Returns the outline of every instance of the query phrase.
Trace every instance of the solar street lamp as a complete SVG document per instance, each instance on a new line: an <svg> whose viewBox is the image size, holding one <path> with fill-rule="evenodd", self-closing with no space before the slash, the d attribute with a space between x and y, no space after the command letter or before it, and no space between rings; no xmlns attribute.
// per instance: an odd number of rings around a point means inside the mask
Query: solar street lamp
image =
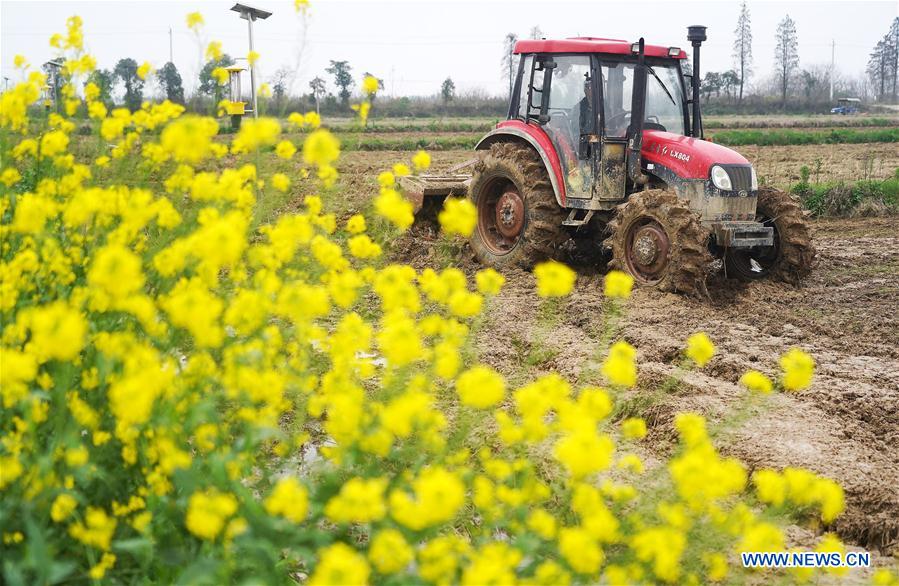
<svg viewBox="0 0 899 586"><path fill-rule="evenodd" d="M240 13L240 18L247 20L248 24L249 44L249 51L253 52L254 48L253 37L253 22L258 19L263 21L273 14L268 11L249 6L245 4L237 3L230 10ZM254 118L258 117L257 98L256 91L255 66L254 62L249 64L251 83L252 101L253 105L252 110Z"/></svg>

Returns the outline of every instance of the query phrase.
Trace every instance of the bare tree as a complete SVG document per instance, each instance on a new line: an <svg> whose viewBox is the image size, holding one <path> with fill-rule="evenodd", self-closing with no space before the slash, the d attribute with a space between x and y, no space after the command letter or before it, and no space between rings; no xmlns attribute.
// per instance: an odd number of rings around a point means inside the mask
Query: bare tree
<svg viewBox="0 0 899 586"><path fill-rule="evenodd" d="M787 14L784 19L779 23L776 34L775 64L776 68L775 74L781 93L782 105L786 104L788 90L799 64L798 43L798 36L795 23Z"/></svg>
<svg viewBox="0 0 899 586"><path fill-rule="evenodd" d="M733 57L737 74L739 77L739 102L742 103L744 89L744 85L751 74L752 54L752 37L750 15L746 0L743 0L737 26L734 32L735 37L733 47Z"/></svg>
<svg viewBox="0 0 899 586"><path fill-rule="evenodd" d="M517 35L513 33L508 33L505 38L504 43L504 51L501 64L502 64L503 77L508 77L509 91L509 99L511 100L514 85L514 81L518 63L517 57L514 53L514 49L518 39Z"/></svg>
<svg viewBox="0 0 899 586"><path fill-rule="evenodd" d="M295 72L287 67L282 67L276 70L269 79L272 85L272 89L273 97L278 108L283 108L285 105L285 100L291 79Z"/></svg>
<svg viewBox="0 0 899 586"><path fill-rule="evenodd" d="M530 29L529 36L530 39L535 40L543 38L544 34L541 28L537 25L536 25Z"/></svg>
<svg viewBox="0 0 899 586"><path fill-rule="evenodd" d="M803 96L809 103L826 101L828 97L828 93L829 66L824 65L813 65L803 68L799 75Z"/></svg>

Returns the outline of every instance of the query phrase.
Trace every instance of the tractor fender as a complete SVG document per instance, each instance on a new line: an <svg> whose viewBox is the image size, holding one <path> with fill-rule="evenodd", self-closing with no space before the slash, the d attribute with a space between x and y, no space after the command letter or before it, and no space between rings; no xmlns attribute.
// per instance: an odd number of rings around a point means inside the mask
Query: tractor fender
<svg viewBox="0 0 899 586"><path fill-rule="evenodd" d="M516 120L510 120L498 124L496 128L485 135L476 145L475 150L487 150L493 144L500 142L514 141L528 144L539 154L547 171L556 200L560 207L565 207L566 198L564 177L560 160L550 139L542 128Z"/></svg>

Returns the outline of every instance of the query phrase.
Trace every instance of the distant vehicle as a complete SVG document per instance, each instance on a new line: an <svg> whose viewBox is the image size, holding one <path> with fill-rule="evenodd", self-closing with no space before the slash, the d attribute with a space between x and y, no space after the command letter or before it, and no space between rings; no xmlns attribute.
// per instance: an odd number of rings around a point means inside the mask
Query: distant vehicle
<svg viewBox="0 0 899 586"><path fill-rule="evenodd" d="M831 109L831 114L838 114L845 115L858 113L861 102L860 98L840 98L838 101L838 106Z"/></svg>

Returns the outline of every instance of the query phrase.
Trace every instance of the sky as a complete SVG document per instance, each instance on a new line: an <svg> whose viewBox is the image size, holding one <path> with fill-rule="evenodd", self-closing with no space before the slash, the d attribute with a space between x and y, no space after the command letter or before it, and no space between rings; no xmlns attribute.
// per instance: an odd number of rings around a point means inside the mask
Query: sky
<svg viewBox="0 0 899 586"><path fill-rule="evenodd" d="M594 36L636 40L642 35L648 43L687 48L686 27L693 24L707 25L708 40L703 46L702 71L722 71L732 67L733 32L739 12L739 1L646 1L410 0L406 1L312 0L306 17L297 16L291 1L251 0L250 4L274 12L269 19L254 23L255 50L262 55L256 67L262 82L283 66L295 72L293 93L309 93L308 81L317 75L328 80L329 91L334 91L331 76L323 72L331 60L348 60L358 84L364 71L383 79L387 95L434 95L448 76L454 80L458 93L477 90L496 95L505 93L500 64L505 34L512 32L524 38L537 25L547 38ZM200 45L218 39L230 55L244 58L248 52L247 23L229 9L234 2L204 1L79 1L1 0L0 5L0 70L14 84L22 75L12 67L15 54L23 54L36 66L55 56L47 41L54 32L65 32L65 19L75 13L84 19L86 45L102 68L112 68L119 58L128 57L160 67L169 60L171 27L171 51L188 90L194 87L200 60ZM753 83L764 79L773 69L776 24L788 13L797 24L801 66L829 65L834 41L835 67L841 74L854 77L863 73L872 47L886 33L899 8L897 1L843 1L750 1L754 60ZM185 14L199 10L206 22L199 39L186 27Z"/></svg>

